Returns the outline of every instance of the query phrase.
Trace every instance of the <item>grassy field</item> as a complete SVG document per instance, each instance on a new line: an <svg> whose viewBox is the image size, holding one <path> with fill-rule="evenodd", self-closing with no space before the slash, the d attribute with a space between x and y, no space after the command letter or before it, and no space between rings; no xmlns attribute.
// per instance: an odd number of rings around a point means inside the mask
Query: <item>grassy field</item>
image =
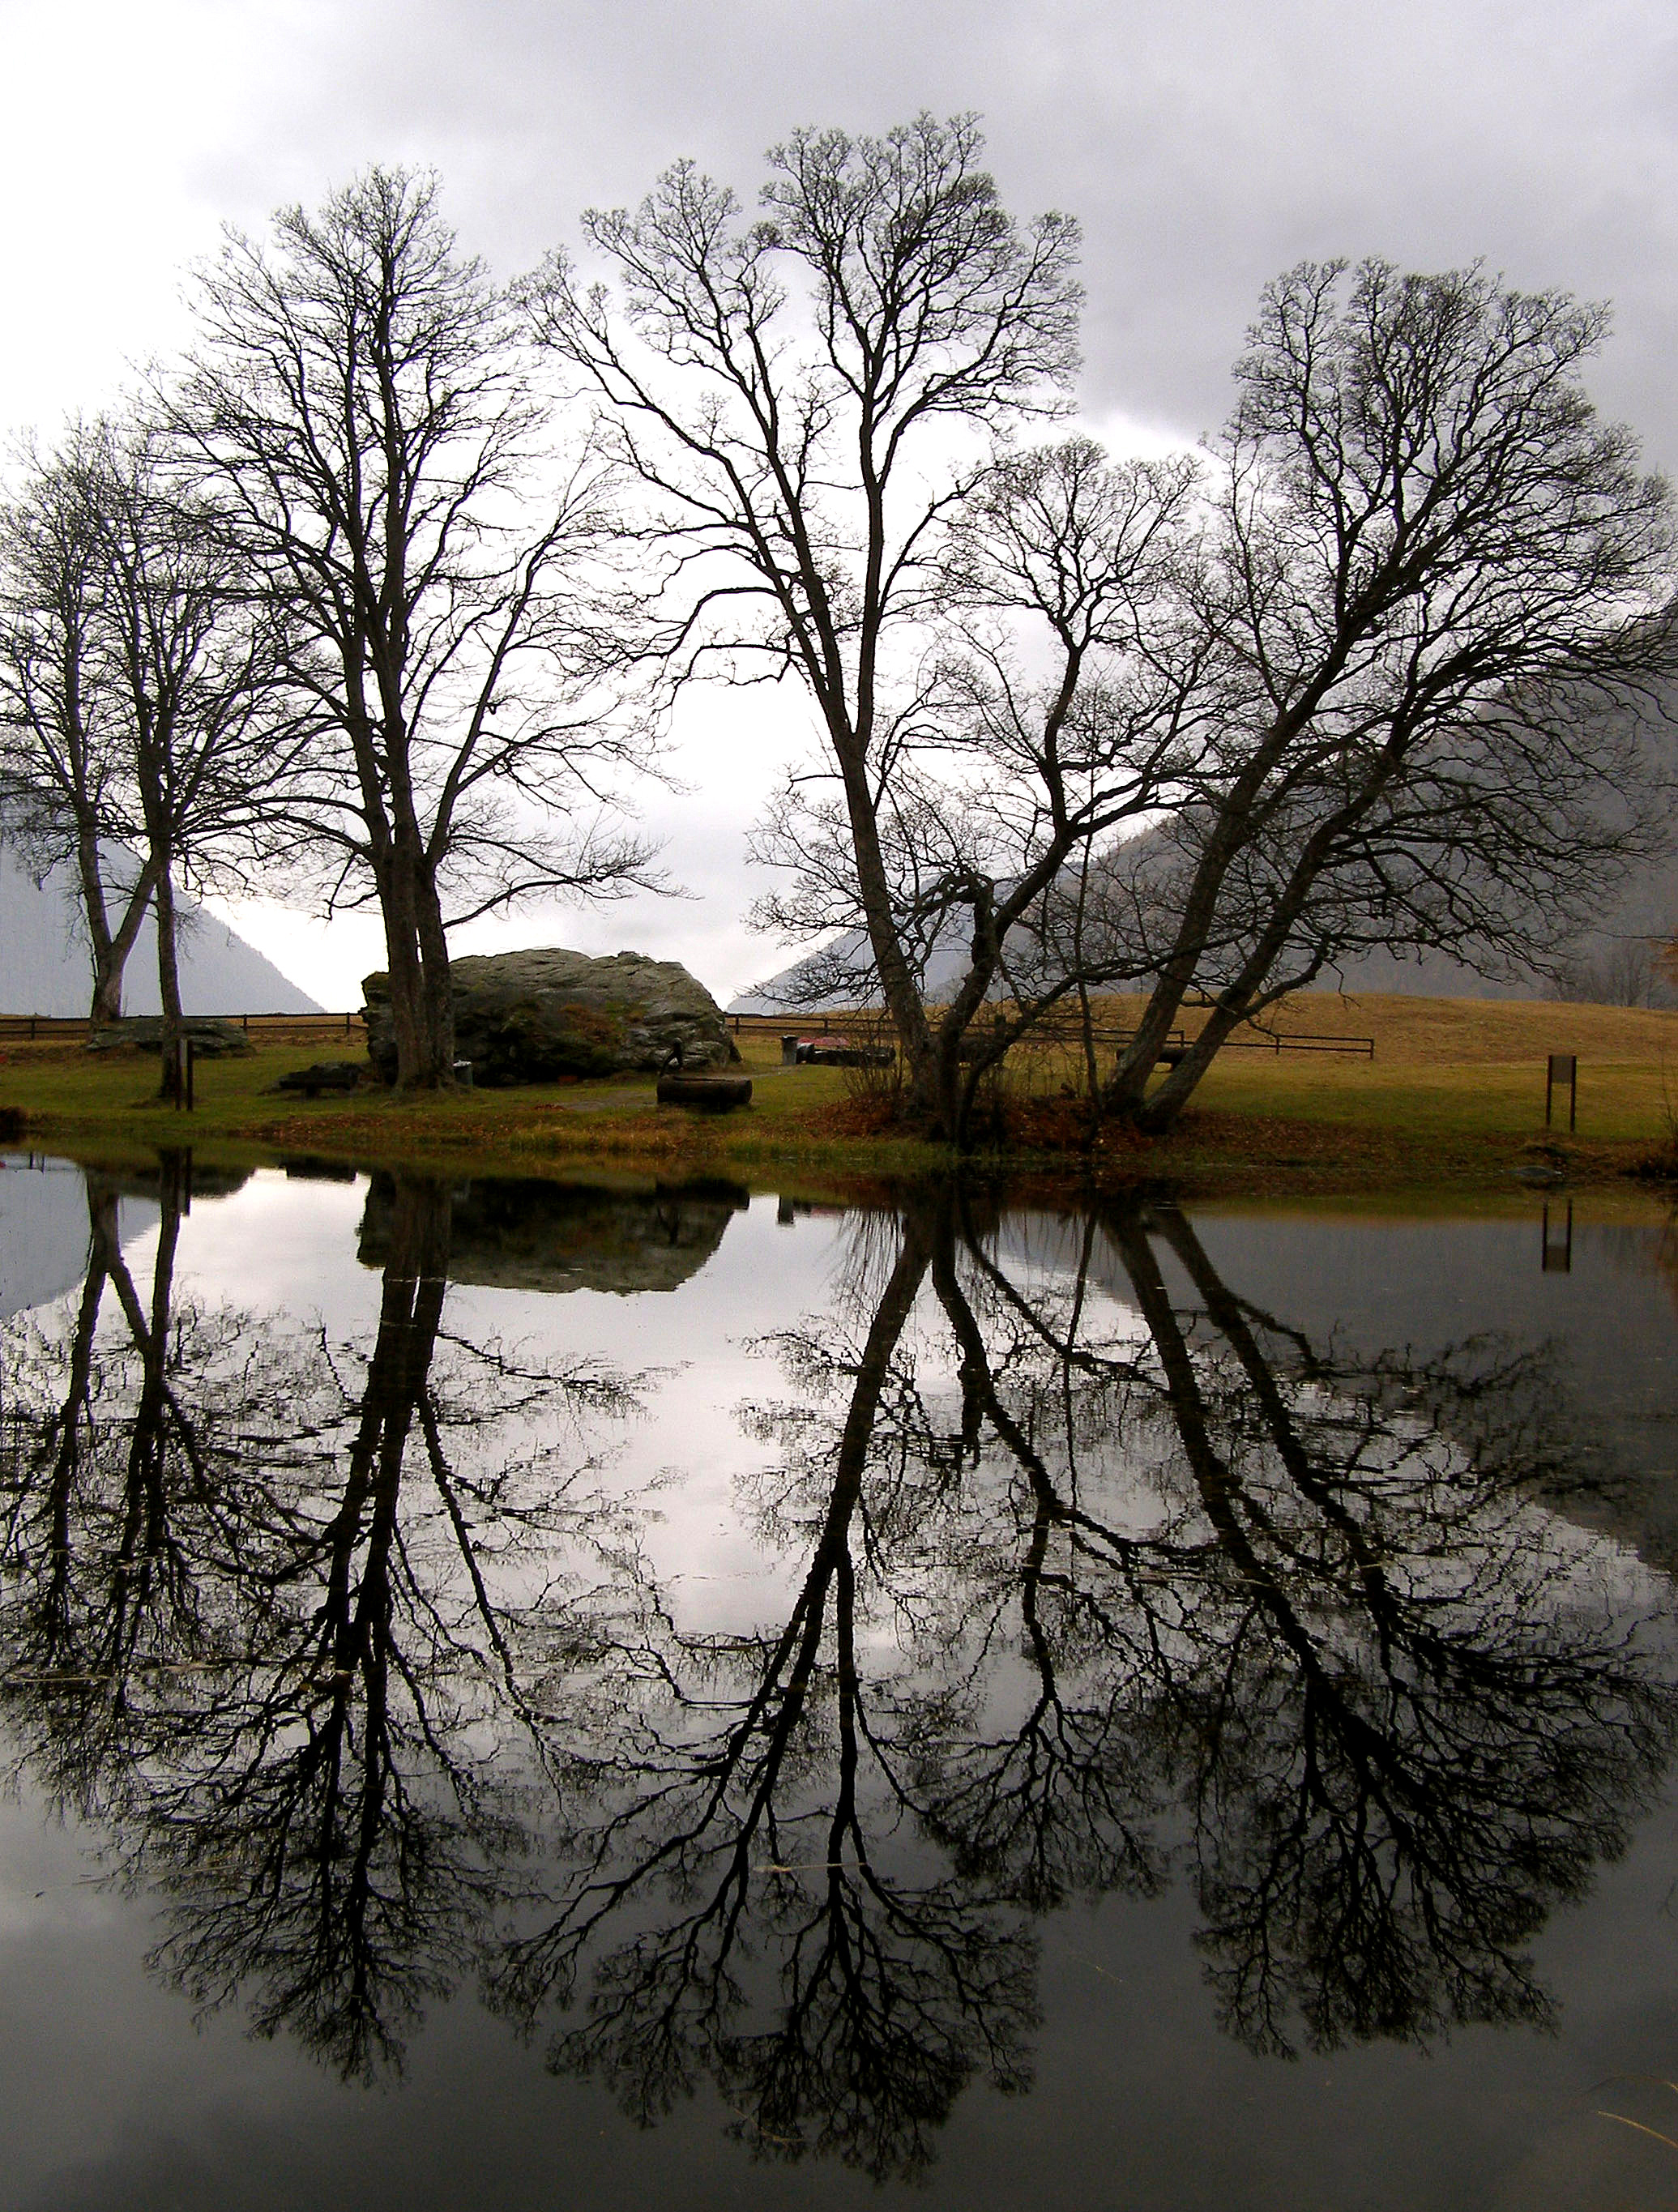
<svg viewBox="0 0 1678 2212"><path fill-rule="evenodd" d="M1618 1178L1671 1143L1678 1103L1678 1015L1585 1006L1376 997L1347 1000L1324 993L1292 1001L1277 1021L1285 1036L1350 1031L1375 1037L1374 1060L1255 1050L1228 1053L1211 1072L1177 1131L1152 1145L1110 1131L1084 1156L1077 1117L1060 1095L1065 1059L1053 1051L1027 1056L1011 1079L1012 1161L1027 1169L1172 1182L1189 1189L1360 1189L1393 1185L1496 1188L1549 1158L1534 1147L1556 1146L1572 1182ZM781 1067L773 1036L742 1039L756 1091L751 1109L718 1119L657 1106L650 1078L404 1099L381 1092L311 1101L273 1095L277 1076L323 1054L320 1045L264 1044L250 1058L199 1063L197 1109L189 1116L155 1099L155 1060L87 1054L78 1045L13 1045L0 1058L0 1106L21 1109L30 1141L112 1154L190 1142L196 1150L242 1159L296 1154L556 1174L583 1164L769 1176L793 1164L806 1171L894 1177L948 1164L939 1149L879 1133L881 1112L843 1070ZM1578 1135L1543 1131L1544 1055L1553 1050L1580 1055Z"/></svg>
<svg viewBox="0 0 1678 2212"><path fill-rule="evenodd" d="M1678 1013L1586 1005L1372 996L1353 1000L1322 993L1303 996L1283 1009L1276 1025L1287 1036L1342 1031L1367 1034L1377 1042L1374 1061L1303 1054L1230 1053L1213 1067L1197 1097L1203 1108L1240 1113L1280 1112L1304 1121L1406 1133L1417 1139L1542 1136L1547 1054L1575 1053L1579 1060L1578 1137L1588 1143L1649 1145L1663 1138L1678 1108Z"/></svg>

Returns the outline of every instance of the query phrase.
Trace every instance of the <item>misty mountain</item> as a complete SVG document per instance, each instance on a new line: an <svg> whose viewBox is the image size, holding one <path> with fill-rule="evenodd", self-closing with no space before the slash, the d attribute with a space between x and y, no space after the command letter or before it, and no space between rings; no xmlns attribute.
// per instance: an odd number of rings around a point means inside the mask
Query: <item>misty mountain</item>
<svg viewBox="0 0 1678 2212"><path fill-rule="evenodd" d="M1318 989L1449 998L1566 999L1620 1004L1678 1006L1678 988L1663 981L1651 958L1653 947L1678 939L1678 856L1669 854L1634 868L1596 926L1578 938L1565 959L1523 968L1503 979L1488 979L1449 953L1367 951L1349 957L1322 977ZM795 960L729 1002L728 1012L765 1015L798 1012L806 1014L879 1003L878 988L856 988L847 978L872 976L866 933L856 929ZM925 970L923 994L934 1005L949 999L967 969L969 933L964 915L949 924L935 941ZM1678 738L1669 730L1663 741L1678 776Z"/></svg>
<svg viewBox="0 0 1678 2212"><path fill-rule="evenodd" d="M61 863L39 884L16 851L0 843L0 1012L86 1016L91 994L91 973L73 867ZM318 1004L207 909L183 898L179 902L179 960L184 1012L195 1014L316 1012ZM149 911L125 969L124 1006L126 1013L143 1014L160 1012L155 923ZM109 856L112 872L132 862L119 850Z"/></svg>

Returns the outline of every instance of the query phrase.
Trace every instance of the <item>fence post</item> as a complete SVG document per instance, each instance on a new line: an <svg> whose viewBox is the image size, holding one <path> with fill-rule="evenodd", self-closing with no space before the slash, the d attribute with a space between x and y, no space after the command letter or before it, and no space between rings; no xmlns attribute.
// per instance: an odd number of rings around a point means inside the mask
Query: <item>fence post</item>
<svg viewBox="0 0 1678 2212"><path fill-rule="evenodd" d="M1551 1127L1553 1091L1565 1084L1570 1091L1569 1133L1576 1131L1577 1115L1577 1055L1569 1054L1550 1054L1547 1059L1545 1127Z"/></svg>

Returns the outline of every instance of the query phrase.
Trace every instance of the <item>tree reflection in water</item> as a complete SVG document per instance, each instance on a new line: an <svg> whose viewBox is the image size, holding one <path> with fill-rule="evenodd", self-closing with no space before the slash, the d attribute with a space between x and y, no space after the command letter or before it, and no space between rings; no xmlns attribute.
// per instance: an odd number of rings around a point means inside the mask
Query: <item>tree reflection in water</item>
<svg viewBox="0 0 1678 2212"><path fill-rule="evenodd" d="M107 1202L91 1191L90 1274L62 1330L10 1325L3 1665L21 1756L61 1799L102 1824L123 1873L167 1899L158 1966L205 2004L242 1996L259 2032L286 2028L350 2075L395 2061L420 2004L467 1977L563 2071L598 2075L644 2120L708 2079L762 2153L834 2155L881 2178L923 2169L953 2100L976 2075L1014 2090L1029 2080L1037 1917L1070 1898L1191 1884L1214 1999L1228 2031L1264 2051L1549 2015L1526 1945L1622 1846L1672 1755L1675 1700L1651 1578L1548 1508L1578 1473L1547 1358L1483 1340L1426 1361L1315 1342L1225 1285L1182 1214L1116 1203L1067 1229L1052 1267L1024 1267L958 1189L931 1187L893 1214L857 1215L832 1307L762 1344L781 1382L742 1418L772 1466L740 1481L739 1510L784 1576L785 1607L746 1631L699 1620L654 1562L654 1498L598 1465L633 1386L444 1328L450 1197L416 1180L380 1194L384 1302L371 1354L358 1363L315 1332L170 1302L175 1224L167 1199L149 1307L127 1282ZM110 1284L122 1327L95 1328Z"/></svg>
<svg viewBox="0 0 1678 2212"><path fill-rule="evenodd" d="M608 1371L544 1361L444 1328L451 1195L432 1182L398 1178L377 1329L370 1352L344 1351L310 1326L171 1298L180 1186L167 1174L150 1308L142 1309L114 1240L114 1200L89 1179L91 1269L66 1341L27 1318L8 1328L4 1677L14 1736L56 1799L107 1829L123 1878L161 1893L169 1910L154 1963L208 2009L243 1996L258 2033L286 2029L350 2075L394 2062L421 2004L474 1968L525 1878L520 1870L544 1741L528 1708L516 1650L574 1528L604 1546L617 1526L576 1436L633 1404L631 1389ZM104 1281L117 1285L124 1328L97 1330Z"/></svg>
<svg viewBox="0 0 1678 2212"><path fill-rule="evenodd" d="M980 1261L973 1297L939 1264L939 1297L965 1353L964 1385L1018 1474L989 1601L994 1642L1015 1604L1037 1672L1035 1698L1012 1738L933 1727L927 1754L931 1816L957 1849L1040 1890L1046 1850L1032 1795L1065 1759L1077 1776L1105 1769L1088 1741L1127 1703L1138 1715L1128 1740L1153 1746L1156 1785L1188 1814L1185 1854L1205 1923L1201 1939L1226 2027L1255 2048L1288 2049L1292 2014L1316 2046L1377 2035L1417 2039L1458 2022L1544 2018L1547 2002L1521 1950L1556 1903L1582 1895L1596 1862L1618 1851L1671 1752L1674 1704L1653 1622L1637 1620L1602 1549L1529 1502L1534 1483L1565 1495L1570 1475L1565 1413L1542 1357L1474 1343L1429 1362L1337 1356L1251 1306L1221 1282L1186 1218L1167 1209L1103 1223L1146 1329L1130 1346L1092 1346L1078 1333L1075 1291L1059 1324L1023 1304L996 1267ZM1120 1436L1128 1447L1120 1468L1101 1465L1101 1444ZM1188 1297L1168 1287L1167 1255Z"/></svg>

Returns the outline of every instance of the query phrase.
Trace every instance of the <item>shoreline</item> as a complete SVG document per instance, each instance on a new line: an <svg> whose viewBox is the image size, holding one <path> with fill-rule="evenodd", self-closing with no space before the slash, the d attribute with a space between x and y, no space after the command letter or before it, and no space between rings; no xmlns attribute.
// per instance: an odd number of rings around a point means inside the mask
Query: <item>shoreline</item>
<svg viewBox="0 0 1678 2212"><path fill-rule="evenodd" d="M789 1118L715 1117L651 1105L640 1107L544 1108L519 1115L475 1111L482 1093L442 1102L285 1102L285 1110L185 1114L149 1100L112 1110L66 1110L15 1100L21 1121L6 1147L116 1167L155 1161L160 1153L188 1151L207 1167L392 1170L443 1176L690 1181L721 1176L752 1189L887 1188L944 1176L1087 1194L1134 1194L1198 1201L1408 1198L1523 1203L1614 1193L1647 1203L1678 1204L1678 1165L1651 1140L1421 1130L1202 1109L1160 1139L1104 1132L1092 1149L1029 1142L967 1153L907 1137L848 1129L843 1103Z"/></svg>
<svg viewBox="0 0 1678 2212"><path fill-rule="evenodd" d="M442 1175L726 1176L756 1188L889 1185L951 1174L1013 1184L1237 1200L1408 1194L1529 1200L1613 1190L1678 1200L1678 1014L1520 1001L1346 1000L1325 993L1289 1009L1300 1034L1357 1021L1379 1038L1373 1061L1237 1053L1215 1064L1182 1121L1161 1139L1107 1125L1091 1146L1079 1108L1050 1055L1024 1060L1006 1100L1006 1146L981 1144L967 1155L896 1132L879 1085L843 1069L781 1066L771 1044L744 1039L753 1103L720 1116L657 1105L651 1075L402 1097L380 1089L311 1100L276 1091L277 1079L317 1057L318 1043L261 1043L246 1055L201 1060L192 1115L156 1097L157 1060L141 1054L91 1055L71 1043L23 1044L0 1054L0 1109L18 1147L136 1161L190 1147L198 1159L250 1166L313 1158L343 1166L395 1166ZM1581 1048L1578 1131L1544 1127L1544 1047Z"/></svg>

